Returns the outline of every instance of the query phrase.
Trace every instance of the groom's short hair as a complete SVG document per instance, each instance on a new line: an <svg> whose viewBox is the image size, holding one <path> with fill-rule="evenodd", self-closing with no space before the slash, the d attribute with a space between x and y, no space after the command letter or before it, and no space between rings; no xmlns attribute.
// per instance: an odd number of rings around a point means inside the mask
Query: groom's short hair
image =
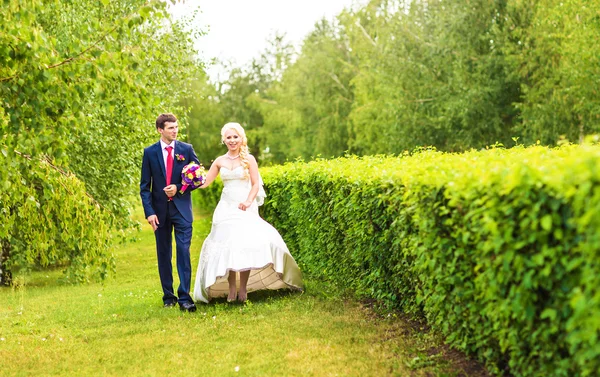
<svg viewBox="0 0 600 377"><path fill-rule="evenodd" d="M164 129L166 121L167 122L177 122L177 119L174 114L170 113L163 113L158 116L156 120L156 128Z"/></svg>

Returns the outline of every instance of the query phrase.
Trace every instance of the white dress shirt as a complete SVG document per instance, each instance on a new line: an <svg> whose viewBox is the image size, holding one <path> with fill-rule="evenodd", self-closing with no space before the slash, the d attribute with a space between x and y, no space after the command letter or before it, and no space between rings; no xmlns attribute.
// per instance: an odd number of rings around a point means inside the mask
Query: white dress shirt
<svg viewBox="0 0 600 377"><path fill-rule="evenodd" d="M173 147L171 158L174 159L175 157L175 145L176 141L175 140L170 143L172 144L167 144L162 141L162 138L160 141L164 164L165 166L165 173L167 169L167 162L168 152L166 149L167 145Z"/></svg>

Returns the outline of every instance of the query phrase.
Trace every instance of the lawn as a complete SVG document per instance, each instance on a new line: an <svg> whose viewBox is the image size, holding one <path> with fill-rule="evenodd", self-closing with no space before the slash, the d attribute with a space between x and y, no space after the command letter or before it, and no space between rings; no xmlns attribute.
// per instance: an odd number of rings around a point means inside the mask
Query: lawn
<svg viewBox="0 0 600 377"><path fill-rule="evenodd" d="M15 277L21 283L16 287L0 289L0 376L163 376L179 374L192 376L483 376L480 367L446 349L436 337L394 314L378 314L361 303L344 296L330 285L305 277L306 290L302 293L285 291L251 293L247 305L231 304L218 300L208 305L199 304L197 313L185 313L176 308L166 309L162 307L153 236L149 226L144 225L136 241L115 248L117 274L104 282L72 286L60 282L61 271L38 271ZM199 216L195 222L192 249L194 276L202 241L210 229L209 216Z"/></svg>

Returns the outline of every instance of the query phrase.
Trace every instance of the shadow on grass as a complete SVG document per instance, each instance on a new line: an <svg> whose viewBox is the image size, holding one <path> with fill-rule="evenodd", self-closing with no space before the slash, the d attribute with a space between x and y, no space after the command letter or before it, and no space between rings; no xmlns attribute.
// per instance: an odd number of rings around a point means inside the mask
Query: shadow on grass
<svg viewBox="0 0 600 377"><path fill-rule="evenodd" d="M285 289L281 289L279 290L263 290L251 292L248 295L248 301L254 304L260 303L267 302L284 298L294 298L299 297L305 293L300 291ZM203 304L210 306L212 305L223 304L234 306L243 306L247 304L242 302L237 301L231 302L227 302L226 297L219 297L211 300L209 304Z"/></svg>

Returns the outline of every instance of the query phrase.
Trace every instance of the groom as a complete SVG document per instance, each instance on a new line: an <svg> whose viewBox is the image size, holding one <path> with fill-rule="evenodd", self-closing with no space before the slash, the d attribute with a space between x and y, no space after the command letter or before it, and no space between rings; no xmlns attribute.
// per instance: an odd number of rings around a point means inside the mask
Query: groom
<svg viewBox="0 0 600 377"><path fill-rule="evenodd" d="M178 130L177 119L172 113L160 114L156 120L156 128L160 136L160 141L144 149L141 173L140 188L140 193L145 215L155 234L159 274L163 292L163 299L164 307L174 307L178 302L181 310L192 312L196 311L196 307L190 295L191 275L190 246L192 234L192 224L193 220L190 190L186 190L183 194L179 192L182 186L181 173L184 166L193 161L200 164L191 144L176 141ZM176 242L176 253L177 267L180 283L176 296L173 291L172 256L172 236L173 228Z"/></svg>

